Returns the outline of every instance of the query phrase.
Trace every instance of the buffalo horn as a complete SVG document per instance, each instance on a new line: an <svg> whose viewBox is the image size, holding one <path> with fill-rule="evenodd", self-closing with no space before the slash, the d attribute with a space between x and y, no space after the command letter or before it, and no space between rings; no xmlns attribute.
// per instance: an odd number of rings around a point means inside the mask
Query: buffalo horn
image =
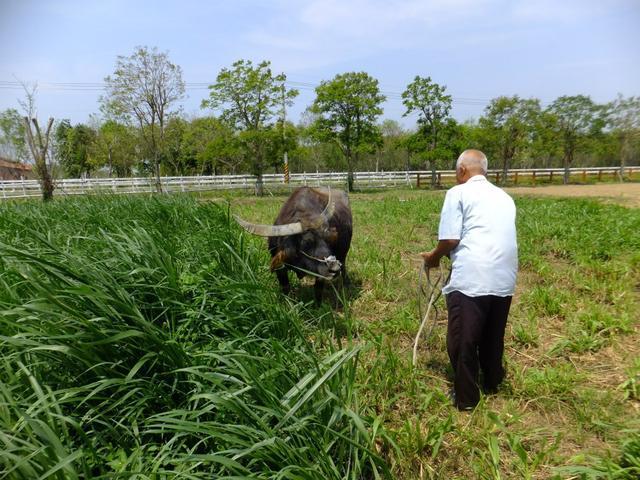
<svg viewBox="0 0 640 480"><path fill-rule="evenodd" d="M327 204L321 215L322 219L327 223L328 223L330 218L333 216L335 209L335 203L332 198L330 186L328 189L328 197Z"/></svg>
<svg viewBox="0 0 640 480"><path fill-rule="evenodd" d="M265 237L275 237L293 235L302 233L304 230L302 224L299 222L281 225L269 225L253 224L245 221L235 215L233 216L243 229L244 228L249 233Z"/></svg>

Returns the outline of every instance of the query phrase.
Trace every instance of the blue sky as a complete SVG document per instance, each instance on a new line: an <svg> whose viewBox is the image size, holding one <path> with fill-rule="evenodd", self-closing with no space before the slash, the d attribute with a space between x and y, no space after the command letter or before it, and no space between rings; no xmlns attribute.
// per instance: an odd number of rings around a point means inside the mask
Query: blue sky
<svg viewBox="0 0 640 480"><path fill-rule="evenodd" d="M2 82L39 82L37 104L39 117L69 118L73 123L86 121L91 113L98 113L99 87L81 91L52 83L100 83L113 71L117 55L131 55L136 45L154 46L168 53L171 60L182 67L184 80L189 84L214 81L218 71L238 59L270 60L274 71L284 73L302 89L290 114L295 122L313 99L313 86L342 72L364 70L379 80L382 91L388 96L383 117L401 120L404 111L399 95L415 75L428 76L445 86L454 99L453 115L459 120L479 117L488 101L501 94L540 98L545 105L560 95L587 94L600 103L611 100L618 94L640 96L640 0L574 1L526 0L385 0L273 0L182 1L83 0L0 0L0 110L17 106L21 91ZM187 115L203 115L199 102L208 94L206 88L190 86L182 108ZM402 122L412 127L411 119Z"/></svg>

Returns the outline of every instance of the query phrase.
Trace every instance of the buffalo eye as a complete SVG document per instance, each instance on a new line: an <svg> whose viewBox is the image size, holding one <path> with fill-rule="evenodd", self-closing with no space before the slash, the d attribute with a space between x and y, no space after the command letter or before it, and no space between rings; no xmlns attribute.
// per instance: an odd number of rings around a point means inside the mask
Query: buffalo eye
<svg viewBox="0 0 640 480"><path fill-rule="evenodd" d="M305 250L311 247L313 247L314 243L314 239L312 235L304 235L301 240L301 248Z"/></svg>

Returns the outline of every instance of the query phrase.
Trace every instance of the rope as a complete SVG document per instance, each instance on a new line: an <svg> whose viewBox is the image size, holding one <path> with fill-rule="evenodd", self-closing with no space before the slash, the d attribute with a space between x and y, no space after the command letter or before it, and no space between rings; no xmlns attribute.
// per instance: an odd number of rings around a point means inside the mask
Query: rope
<svg viewBox="0 0 640 480"><path fill-rule="evenodd" d="M418 344L423 331L428 322L432 307L434 311L433 320L430 325L426 337L428 339L433 331L433 329L437 322L438 316L438 311L435 304L441 295L443 284L447 282L451 272L446 277L442 264L439 265L436 277L433 280L431 274L433 269L428 268L423 264L419 267L417 296L418 298L418 312L421 323L414 341L412 362L415 367L417 363L417 354ZM423 300L426 299L426 310L423 316Z"/></svg>

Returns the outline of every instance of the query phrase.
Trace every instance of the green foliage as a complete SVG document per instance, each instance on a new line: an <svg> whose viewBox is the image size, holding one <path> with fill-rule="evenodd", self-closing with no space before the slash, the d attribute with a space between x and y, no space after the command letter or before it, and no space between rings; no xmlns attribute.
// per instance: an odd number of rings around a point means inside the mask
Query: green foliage
<svg viewBox="0 0 640 480"><path fill-rule="evenodd" d="M0 155L15 161L26 162L29 158L28 148L25 138L25 128L22 116L16 109L8 108L0 113Z"/></svg>
<svg viewBox="0 0 640 480"><path fill-rule="evenodd" d="M376 123L378 116L382 114L381 104L387 98L379 92L378 81L364 72L349 72L343 74L339 74L329 81L323 81L316 89L316 98L308 110L317 116L314 123L314 135L319 139L326 141L335 141L340 147L346 160L349 174L349 191L353 186L352 172L361 154L372 150L381 143L380 131Z"/></svg>
<svg viewBox="0 0 640 480"><path fill-rule="evenodd" d="M421 157L435 170L444 161L450 160L452 156L449 148L443 147L442 143L454 137L456 122L448 117L452 104L452 97L445 94L446 86L442 86L432 81L430 77L423 78L417 75L414 81L410 83L402 94L403 103L406 108L405 116L415 112L418 112L418 128L411 143L412 151L421 153ZM452 155L456 156L461 152L457 152Z"/></svg>
<svg viewBox="0 0 640 480"><path fill-rule="evenodd" d="M600 132L605 125L604 111L602 107L595 104L589 96L577 95L573 96L562 96L558 98L546 109L557 118L557 127L558 137L562 145L564 166L567 170L572 164L576 152L588 138ZM565 183L568 183L568 171L565 171Z"/></svg>
<svg viewBox="0 0 640 480"><path fill-rule="evenodd" d="M369 420L359 415L353 378L360 349L339 346L316 325L304 306L280 297L268 270L264 244L252 241L230 222L227 208L182 198L94 198L65 200L45 205L30 203L2 206L0 218L0 439L0 472L4 478L156 478L161 477L350 478L384 475L387 469L375 453Z"/></svg>
<svg viewBox="0 0 640 480"><path fill-rule="evenodd" d="M491 149L484 152L496 160L502 160L503 180L506 181L506 172L512 165L513 159L524 151L533 137L532 133L540 115L540 102L536 99L521 99L517 95L512 97L505 96L494 98L486 108L484 116L480 118L479 125L484 130L485 136L484 141L488 143Z"/></svg>
<svg viewBox="0 0 640 480"><path fill-rule="evenodd" d="M63 120L58 124L54 133L56 145L56 156L67 177L78 178L84 175L90 175L97 166L97 162L92 157L93 152L92 147L96 142L97 132L88 126L80 123L73 127L68 120Z"/></svg>
<svg viewBox="0 0 640 480"><path fill-rule="evenodd" d="M98 167L107 166L110 176L125 177L131 176L136 157L134 153L136 149L136 132L127 126L114 120L105 120L98 128L97 135L95 142L92 146L92 154L96 164Z"/></svg>
<svg viewBox="0 0 640 480"><path fill-rule="evenodd" d="M270 128L274 118L286 105L292 105L293 100L298 94L298 90L285 88L286 75L282 73L277 75L272 74L269 61L263 61L254 67L250 60L239 60L233 63L232 68L222 68L216 79L216 83L209 86L209 99L203 100L202 108L220 109L222 119L235 127L240 133L239 143L245 151L251 173L258 176L257 193L262 196L262 184L261 177L266 166L267 145L272 137Z"/></svg>
<svg viewBox="0 0 640 480"><path fill-rule="evenodd" d="M292 105L293 100L298 94L297 90L285 88L286 75L282 73L277 75L272 74L269 61L262 61L255 68L250 60L238 60L232 64L232 68L223 68L219 73L216 79L216 83L209 86L209 99L202 101L202 108L222 109L222 118L241 130L259 130L269 123L282 107L283 102L288 105Z"/></svg>
<svg viewBox="0 0 640 480"><path fill-rule="evenodd" d="M239 140L229 125L213 117L205 117L192 120L187 126L181 139L180 150L180 165L194 165L195 173L209 174L230 173L234 174L241 164L243 157ZM181 169L181 173L186 171Z"/></svg>

